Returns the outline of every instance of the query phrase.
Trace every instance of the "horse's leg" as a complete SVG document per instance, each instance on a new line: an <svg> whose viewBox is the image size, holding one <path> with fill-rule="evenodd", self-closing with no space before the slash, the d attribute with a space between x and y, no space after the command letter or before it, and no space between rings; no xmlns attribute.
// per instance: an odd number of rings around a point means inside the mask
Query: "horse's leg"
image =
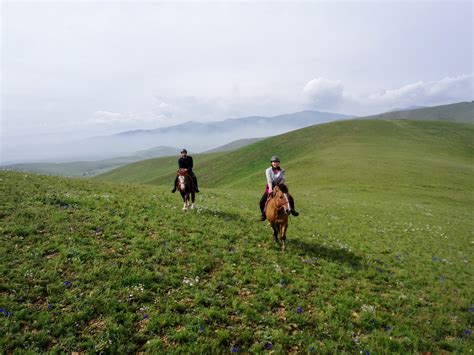
<svg viewBox="0 0 474 355"><path fill-rule="evenodd" d="M273 233L274 237L274 241L278 243L279 242L278 237L278 233L279 231L277 226L273 224L272 225Z"/></svg>
<svg viewBox="0 0 474 355"><path fill-rule="evenodd" d="M183 198L183 207L182 209L185 213L187 210L187 206L188 194L184 193L182 194Z"/></svg>
<svg viewBox="0 0 474 355"><path fill-rule="evenodd" d="M194 189L191 193L191 199L192 203L191 205L191 209L194 209L195 205L194 207L195 197L195 192Z"/></svg>
<svg viewBox="0 0 474 355"><path fill-rule="evenodd" d="M288 226L287 224L284 224L280 225L280 234L282 242L282 250L285 251L286 249L286 233Z"/></svg>

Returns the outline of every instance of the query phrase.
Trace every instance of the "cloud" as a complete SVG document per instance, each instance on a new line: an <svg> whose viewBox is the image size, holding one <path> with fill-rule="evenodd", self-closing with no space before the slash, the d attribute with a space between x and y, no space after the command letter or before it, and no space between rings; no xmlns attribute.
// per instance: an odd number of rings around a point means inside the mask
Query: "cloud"
<svg viewBox="0 0 474 355"><path fill-rule="evenodd" d="M344 102L344 88L341 81L335 81L319 77L312 80L307 83L303 89L303 95L305 99L309 105L315 108L333 108L338 107L340 103Z"/></svg>
<svg viewBox="0 0 474 355"><path fill-rule="evenodd" d="M469 101L473 99L474 94L473 87L473 76L464 74L456 77L447 77L437 81L432 81L426 82L420 81L403 86L399 88L392 89L368 95L368 104L385 105L396 105L400 106L417 104L420 105L436 105L459 101Z"/></svg>
<svg viewBox="0 0 474 355"><path fill-rule="evenodd" d="M355 92L346 92L341 81L332 80L324 78L317 78L310 81L306 84L303 90L303 98L307 106L317 109L337 109L354 114L372 114L385 111L397 107L406 107L414 105L434 106L464 101L470 101L474 99L474 79L473 75L464 74L453 77L446 77L439 80L431 81L420 81L407 84L397 88L381 90L377 92L372 92L363 94Z"/></svg>

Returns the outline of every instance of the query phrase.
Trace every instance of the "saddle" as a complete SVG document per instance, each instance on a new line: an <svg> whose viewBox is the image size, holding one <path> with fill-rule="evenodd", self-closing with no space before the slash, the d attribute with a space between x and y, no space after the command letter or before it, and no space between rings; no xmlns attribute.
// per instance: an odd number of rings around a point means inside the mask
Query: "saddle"
<svg viewBox="0 0 474 355"><path fill-rule="evenodd" d="M178 168L177 175L181 176L185 176L189 174L188 173L187 169L180 168L179 170Z"/></svg>

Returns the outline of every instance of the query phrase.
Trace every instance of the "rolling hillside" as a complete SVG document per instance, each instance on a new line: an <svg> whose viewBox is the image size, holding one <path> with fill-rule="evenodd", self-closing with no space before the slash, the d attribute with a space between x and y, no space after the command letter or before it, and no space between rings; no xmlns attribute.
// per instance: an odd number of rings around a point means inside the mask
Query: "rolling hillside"
<svg viewBox="0 0 474 355"><path fill-rule="evenodd" d="M366 188L373 186L383 186L387 188L404 186L408 188L422 187L448 186L453 189L468 184L473 172L474 126L470 124L428 121L395 120L353 120L318 125L266 139L231 152L200 155L195 155L195 170L200 180L200 188L226 187L247 188L260 190L264 184L263 170L268 166L268 158L276 153L281 157L283 166L288 170L287 179L291 186L301 188L310 184L321 188L336 185ZM147 160L125 166L98 176L100 180L135 182L171 186L176 168L176 157Z"/></svg>

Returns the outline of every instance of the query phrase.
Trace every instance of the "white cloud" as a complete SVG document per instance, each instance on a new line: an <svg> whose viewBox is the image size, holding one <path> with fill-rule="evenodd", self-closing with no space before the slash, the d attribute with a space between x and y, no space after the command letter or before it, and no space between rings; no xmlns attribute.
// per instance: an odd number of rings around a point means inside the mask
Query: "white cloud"
<svg viewBox="0 0 474 355"><path fill-rule="evenodd" d="M368 96L369 104L384 105L396 105L400 106L417 104L420 105L435 105L447 103L455 101L461 101L472 100L474 95L473 86L473 75L463 75L455 77L447 77L437 81L432 81L426 82L420 81L397 88L371 94Z"/></svg>
<svg viewBox="0 0 474 355"><path fill-rule="evenodd" d="M311 106L318 109L325 108L334 108L344 101L344 88L341 81L335 81L319 77L311 80L307 83L303 89L303 95L305 99L309 104Z"/></svg>
<svg viewBox="0 0 474 355"><path fill-rule="evenodd" d="M303 90L303 98L308 107L316 109L324 109L329 108L353 114L373 114L389 110L395 108L405 107L416 105L434 106L464 101L470 101L474 99L474 79L473 75L462 74L454 77L446 77L442 79L434 81L420 81L401 86L401 87L362 94L355 92L346 92L342 82L323 78L317 78L312 80L307 83Z"/></svg>

